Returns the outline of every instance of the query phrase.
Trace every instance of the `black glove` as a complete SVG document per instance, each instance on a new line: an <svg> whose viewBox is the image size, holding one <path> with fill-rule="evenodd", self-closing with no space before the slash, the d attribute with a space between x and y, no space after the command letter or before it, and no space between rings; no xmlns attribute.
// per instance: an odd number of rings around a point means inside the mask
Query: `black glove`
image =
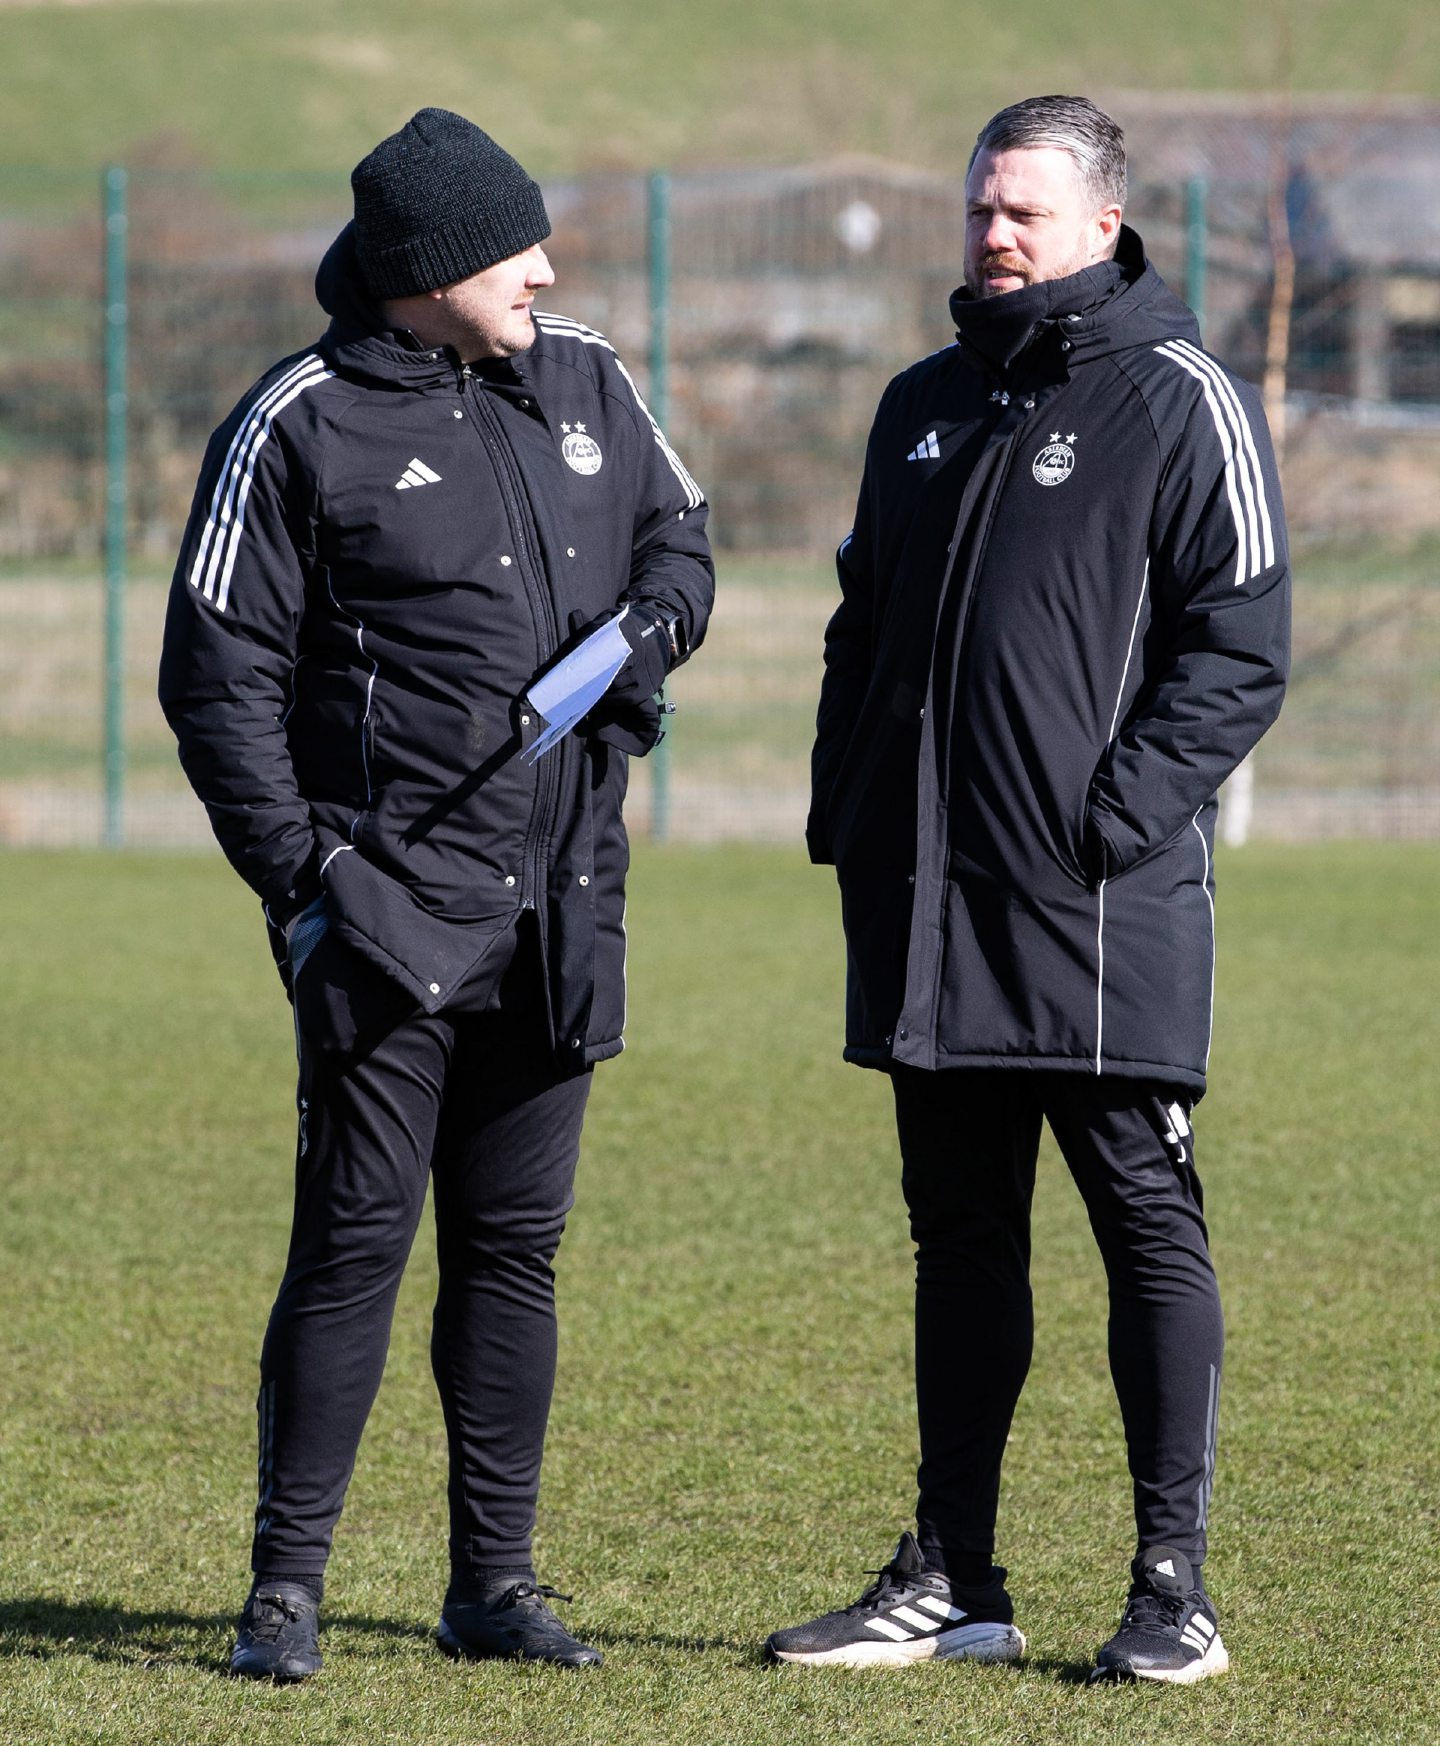
<svg viewBox="0 0 1440 1746"><path fill-rule="evenodd" d="M640 704L652 698L660 691L672 662L671 632L654 606L632 604L618 622L630 650L630 658L617 675L607 694L618 703Z"/></svg>
<svg viewBox="0 0 1440 1746"><path fill-rule="evenodd" d="M599 701L579 729L630 754L643 756L663 738L660 708L655 698L680 651L681 626L664 618L658 603L631 603L619 623L631 654ZM575 626L559 653L563 654L615 618L612 612Z"/></svg>

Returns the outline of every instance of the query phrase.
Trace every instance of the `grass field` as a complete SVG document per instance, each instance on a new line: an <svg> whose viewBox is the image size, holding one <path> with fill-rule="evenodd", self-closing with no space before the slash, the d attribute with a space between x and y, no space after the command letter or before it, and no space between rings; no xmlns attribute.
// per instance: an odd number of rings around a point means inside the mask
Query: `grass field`
<svg viewBox="0 0 1440 1746"><path fill-rule="evenodd" d="M830 878L781 852L645 850L632 888L631 1050L599 1073L575 1216L560 1259L563 1355L539 1530L543 1576L576 1595L572 1620L607 1653L598 1676L448 1664L430 1641L443 1576L442 1435L425 1353L433 1264L422 1236L401 1301L386 1383L367 1434L330 1571L324 1675L302 1691L239 1687L221 1676L246 1578L256 1350L283 1253L291 1144L289 1021L248 898L215 857L12 854L0 861L0 1036L7 1094L0 1169L0 1742L477 1746L526 1739L593 1743L944 1742L1423 1742L1440 1740L1434 1669L1440 1599L1434 1135L1440 1127L1434 995L1440 956L1434 848L1249 849L1222 861L1218 1040L1199 1143L1231 1333L1210 1573L1235 1671L1193 1691L1085 1688L1079 1671L1116 1618L1129 1548L1123 1456L1104 1360L1102 1283L1076 1195L1048 1154L1036 1203L1037 1358L1010 1449L1000 1538L1032 1655L1019 1670L951 1666L866 1675L764 1669L755 1650L767 1630L854 1595L891 1546L913 1502L908 1260L884 1081L838 1063L838 935Z"/></svg>
<svg viewBox="0 0 1440 1746"><path fill-rule="evenodd" d="M840 150L872 150L943 169L963 155L983 114L1025 90L1243 90L1440 95L1440 18L1418 0L1375 0L1363 9L1343 0L1205 0L1177 9L1142 0L1078 0L1043 12L978 3L879 7L868 0L738 0L707 8L670 0L537 0L520 10L436 0L420 8L379 0L145 0L4 0L0 7L0 163L89 167L148 143L171 159L244 172L346 168L420 104L441 103L476 117L542 175L592 168L796 161Z"/></svg>

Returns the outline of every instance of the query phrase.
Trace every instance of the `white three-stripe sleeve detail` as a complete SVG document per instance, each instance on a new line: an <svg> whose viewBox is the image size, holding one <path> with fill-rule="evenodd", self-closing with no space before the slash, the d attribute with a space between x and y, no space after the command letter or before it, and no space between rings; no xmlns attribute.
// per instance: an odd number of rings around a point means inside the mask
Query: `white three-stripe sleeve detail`
<svg viewBox="0 0 1440 1746"><path fill-rule="evenodd" d="M323 371L319 357L308 355L264 392L245 414L233 437L216 483L207 521L190 575L190 584L203 592L207 599L213 599L219 572L221 548L234 511L235 501L248 456L268 417L296 384L321 379L332 372Z"/></svg>
<svg viewBox="0 0 1440 1746"><path fill-rule="evenodd" d="M532 318L540 331L555 337L567 338L583 344L597 345L610 352L620 373L629 387L637 405L649 424L655 440L686 496L688 508L697 508L704 500L702 492L668 441L640 393L628 369L611 344L604 337L565 317L537 313Z"/></svg>
<svg viewBox="0 0 1440 1746"><path fill-rule="evenodd" d="M1263 474L1251 424L1240 398L1228 376L1212 358L1189 342L1176 340L1175 344L1210 374L1224 403L1230 408L1237 426L1253 479L1263 541L1263 568L1274 564L1275 554L1273 530ZM1257 542L1256 567L1251 576L1259 573L1260 555Z"/></svg>
<svg viewBox="0 0 1440 1746"><path fill-rule="evenodd" d="M1156 350L1176 363L1200 383L1219 438L1224 459L1224 473L1227 494L1236 530L1237 556L1235 586L1241 586L1247 577L1247 562L1250 558L1250 533L1236 488L1237 456L1228 424L1207 377L1196 365L1168 346L1159 346Z"/></svg>
<svg viewBox="0 0 1440 1746"><path fill-rule="evenodd" d="M235 497L234 517L229 528L222 533L222 547L217 549L216 557L222 548L224 553L214 598L217 610L223 612L227 603L229 587L243 531L245 510L259 454L269 436L274 420L288 405L308 388L333 375L331 371L323 370L298 382L268 411L256 430Z"/></svg>
<svg viewBox="0 0 1440 1746"><path fill-rule="evenodd" d="M1252 454L1246 447L1244 439L1248 426L1229 392L1229 385L1219 368L1202 353L1176 342L1176 352L1189 357L1191 363L1211 384L1234 443L1237 475L1239 480L1249 539L1247 547L1248 564L1247 577L1252 578L1259 573L1261 545L1256 499L1258 482L1252 472Z"/></svg>
<svg viewBox="0 0 1440 1746"><path fill-rule="evenodd" d="M189 579L191 586L202 588L202 573L207 575L202 589L208 599L213 597L213 565L208 562L215 535L230 518L230 501L243 460L243 452L252 437L257 419L261 419L281 394L300 377L309 375L319 366L320 360L312 354L304 358L262 394L238 424L218 476L207 520Z"/></svg>

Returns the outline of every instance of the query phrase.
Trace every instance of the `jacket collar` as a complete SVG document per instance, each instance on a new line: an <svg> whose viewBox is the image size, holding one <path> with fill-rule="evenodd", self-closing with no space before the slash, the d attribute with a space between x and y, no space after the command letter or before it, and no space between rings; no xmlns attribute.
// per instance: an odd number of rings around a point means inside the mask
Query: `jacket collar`
<svg viewBox="0 0 1440 1746"><path fill-rule="evenodd" d="M976 356L992 373L1005 375L1028 351L1034 359L1044 341L1062 328L1067 353L1076 360L1144 342L1179 336L1198 340L1198 329L1192 314L1166 287L1145 256L1142 240L1129 226L1122 226L1116 256L1061 279L1045 281L994 298L974 298L962 286L950 298L950 309L961 346Z"/></svg>

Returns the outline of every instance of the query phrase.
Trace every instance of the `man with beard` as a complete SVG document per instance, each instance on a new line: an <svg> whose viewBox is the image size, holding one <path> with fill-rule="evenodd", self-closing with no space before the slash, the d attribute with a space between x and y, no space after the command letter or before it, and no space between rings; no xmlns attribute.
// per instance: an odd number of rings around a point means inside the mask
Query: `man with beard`
<svg viewBox="0 0 1440 1746"><path fill-rule="evenodd" d="M553 1260L569 1209L591 1066L620 1052L625 1010L626 759L659 740L659 685L703 635L713 591L704 500L602 336L532 305L555 278L542 244L551 232L540 190L508 152L460 115L426 108L353 172L354 216L326 256L316 283L329 331L261 378L211 440L171 593L159 692L185 767L227 855L261 900L297 1022L299 1130L291 1249L261 1353L254 1579L231 1660L235 1674L293 1682L320 1669L317 1616L331 1540L383 1366L399 1281L433 1180L440 1279L430 1347L449 1443L450 1575L438 1636L448 1654L594 1666L601 1656L565 1630L536 1579L530 1547L556 1356ZM619 675L574 732L545 749L531 690L565 648L597 629Z"/></svg>
<svg viewBox="0 0 1440 1746"><path fill-rule="evenodd" d="M1195 1164L1191 1111L1206 1087L1214 953L1212 847L1217 790L1278 714L1288 658L1288 568L1278 480L1258 397L1202 351L1194 318L1160 281L1122 217L1127 178L1121 129L1086 99L1042 96L1000 111L981 132L967 174L965 285L950 301L958 343L906 370L884 393L870 438L855 524L838 555L842 599L827 632L808 836L813 860L837 866L848 955L846 1059L890 1073L916 1261L916 1381L921 1453L917 1526L854 1605L771 1636L767 1651L782 1662L906 1665L936 1656L1013 1662L1025 1649L994 1549L1002 1454L1032 1353L1029 1211L1042 1122L1048 1122L1082 1197L1109 1279L1109 1361L1124 1424L1138 1536L1121 1626L1098 1653L1093 1677L1191 1683L1229 1665L1202 1575L1215 1456L1223 1328Z"/></svg>

